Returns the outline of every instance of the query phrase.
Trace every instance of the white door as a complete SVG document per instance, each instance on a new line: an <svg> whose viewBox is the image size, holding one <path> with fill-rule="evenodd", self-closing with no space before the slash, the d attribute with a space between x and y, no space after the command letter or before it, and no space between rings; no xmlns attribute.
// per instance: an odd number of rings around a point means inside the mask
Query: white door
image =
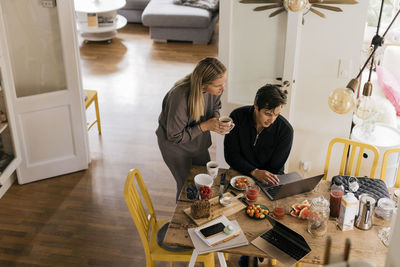
<svg viewBox="0 0 400 267"><path fill-rule="evenodd" d="M255 5L248 5L242 4L238 1L220 1L220 29L225 29L219 32L219 56L228 68L227 92L222 97L222 114L228 114L239 106L253 104L256 91L262 86L268 83L275 84L282 84L289 94L287 103L282 110L282 115L294 125L293 106L295 95L295 86L296 68L298 63L302 25L302 13L285 12L272 18L267 17L272 11L254 12ZM224 163L223 137L217 136L217 161Z"/></svg>
<svg viewBox="0 0 400 267"><path fill-rule="evenodd" d="M5 27L15 90L11 97L14 108L18 134L21 148L22 162L17 171L19 183L27 183L88 168L88 146L85 111L83 104L82 87L74 17L73 0L58 1L56 7L46 7L42 4L47 1L35 0L0 0L1 16Z"/></svg>

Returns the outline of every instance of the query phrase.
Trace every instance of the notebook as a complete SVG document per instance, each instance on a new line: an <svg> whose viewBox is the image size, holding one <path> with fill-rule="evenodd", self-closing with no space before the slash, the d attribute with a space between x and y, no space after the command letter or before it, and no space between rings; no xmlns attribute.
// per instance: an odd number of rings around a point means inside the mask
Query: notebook
<svg viewBox="0 0 400 267"><path fill-rule="evenodd" d="M203 225L196 228L194 228L194 231L197 235L206 245L211 246L215 246L219 244L235 238L240 234L241 230L240 226L237 224L233 224L223 215ZM233 229L231 233L227 234L223 231L213 235L207 238L205 237L200 233L201 229L207 228L209 226L217 224L217 223L221 223L225 226L231 225Z"/></svg>
<svg viewBox="0 0 400 267"><path fill-rule="evenodd" d="M273 258L275 258L282 263L287 266L293 265L300 260L309 253L311 252L311 249L303 237L299 234L267 215L266 217L273 227L273 228L267 231L252 241L251 243L258 248Z"/></svg>
<svg viewBox="0 0 400 267"><path fill-rule="evenodd" d="M320 181L324 175L323 174L312 177L298 180L287 180L283 184L281 180L279 185L270 185L257 181L257 183L265 194L266 194L270 200L275 200L302 193L310 191L315 188L315 187Z"/></svg>
<svg viewBox="0 0 400 267"><path fill-rule="evenodd" d="M219 251L231 248L248 245L249 243L246 237L243 232L241 230L238 236L227 241L213 246L210 246L203 241L201 239L195 232L195 228L189 228L188 231L190 237L194 246L200 255L201 254L208 253L210 252ZM241 228L240 227L237 221L235 220L231 221L231 223L237 227Z"/></svg>

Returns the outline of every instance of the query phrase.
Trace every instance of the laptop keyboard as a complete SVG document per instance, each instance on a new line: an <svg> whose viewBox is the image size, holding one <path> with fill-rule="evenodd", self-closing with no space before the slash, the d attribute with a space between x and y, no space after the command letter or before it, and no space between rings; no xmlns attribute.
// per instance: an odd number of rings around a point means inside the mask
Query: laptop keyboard
<svg viewBox="0 0 400 267"><path fill-rule="evenodd" d="M286 239L281 236L273 230L270 230L261 235L261 239L262 238L281 250L283 251L290 256L298 261L299 260L305 256L308 252L305 251L299 247L290 242Z"/></svg>
<svg viewBox="0 0 400 267"><path fill-rule="evenodd" d="M266 190L271 197L274 198L278 192L281 186L282 185L277 185L279 186L275 186L267 188Z"/></svg>

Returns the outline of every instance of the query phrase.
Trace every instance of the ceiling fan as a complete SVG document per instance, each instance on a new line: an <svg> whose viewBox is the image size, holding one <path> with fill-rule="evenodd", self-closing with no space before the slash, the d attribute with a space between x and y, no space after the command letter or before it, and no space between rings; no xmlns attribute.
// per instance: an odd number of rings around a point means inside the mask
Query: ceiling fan
<svg viewBox="0 0 400 267"><path fill-rule="evenodd" d="M338 12L344 11L340 8L332 5L350 5L359 3L355 0L240 0L240 3L247 4L268 4L266 5L259 6L253 9L255 11L263 11L271 9L277 9L268 16L273 17L285 11L289 11L297 12L302 11L304 15L309 12L309 11L325 19L325 14L317 9L323 9ZM304 23L304 17L303 19L303 25Z"/></svg>

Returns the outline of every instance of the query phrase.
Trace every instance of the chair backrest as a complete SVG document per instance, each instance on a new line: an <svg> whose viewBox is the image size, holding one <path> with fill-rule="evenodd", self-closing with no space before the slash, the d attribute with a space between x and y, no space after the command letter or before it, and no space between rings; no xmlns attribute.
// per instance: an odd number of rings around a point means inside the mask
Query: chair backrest
<svg viewBox="0 0 400 267"><path fill-rule="evenodd" d="M151 200L140 173L137 169L132 169L129 173L126 180L124 188L124 196L125 200L130 212L138 231L142 241L146 254L149 253L149 230L154 228L157 221L156 218L154 209ZM145 201L146 207L144 205L142 199ZM136 180L137 186L135 183Z"/></svg>
<svg viewBox="0 0 400 267"><path fill-rule="evenodd" d="M330 162L332 151L333 146L338 143L344 144L344 147L341 160L340 165L339 175L347 175L360 176L361 164L364 157L364 153L365 149L372 151L374 155L373 163L371 167L371 171L369 177L374 179L379 159L379 151L375 146L343 138L335 138L330 141L328 148L325 164L324 171L324 178L326 181ZM356 157L356 151L358 151L355 170L353 174L354 165ZM350 149L350 154L348 153Z"/></svg>
<svg viewBox="0 0 400 267"><path fill-rule="evenodd" d="M400 148L393 148L385 151L382 162L380 178L381 180L385 181L388 162L388 160L389 156L393 153L400 153ZM396 177L396 181L394 187L400 187L400 161L398 161L397 172Z"/></svg>

